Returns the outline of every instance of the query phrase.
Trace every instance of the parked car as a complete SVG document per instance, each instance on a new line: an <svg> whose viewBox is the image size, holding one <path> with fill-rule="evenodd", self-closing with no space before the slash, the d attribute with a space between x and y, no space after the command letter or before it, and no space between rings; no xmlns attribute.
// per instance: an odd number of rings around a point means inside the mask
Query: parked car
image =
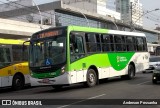
<svg viewBox="0 0 160 108"><path fill-rule="evenodd" d="M152 81L154 84L157 84L158 81L160 81L160 67L156 67L154 71L153 70Z"/></svg>
<svg viewBox="0 0 160 108"><path fill-rule="evenodd" d="M149 59L149 68L144 71L143 72L143 73L148 72L152 72L156 69L154 68L157 68L159 67L160 69L160 56L151 56Z"/></svg>

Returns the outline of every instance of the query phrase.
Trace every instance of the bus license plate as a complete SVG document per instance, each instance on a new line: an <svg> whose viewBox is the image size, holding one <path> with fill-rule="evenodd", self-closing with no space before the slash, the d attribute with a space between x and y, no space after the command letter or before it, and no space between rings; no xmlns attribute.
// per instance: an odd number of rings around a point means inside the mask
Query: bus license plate
<svg viewBox="0 0 160 108"><path fill-rule="evenodd" d="M45 83L49 83L49 79L45 78L47 79L44 79L40 82Z"/></svg>

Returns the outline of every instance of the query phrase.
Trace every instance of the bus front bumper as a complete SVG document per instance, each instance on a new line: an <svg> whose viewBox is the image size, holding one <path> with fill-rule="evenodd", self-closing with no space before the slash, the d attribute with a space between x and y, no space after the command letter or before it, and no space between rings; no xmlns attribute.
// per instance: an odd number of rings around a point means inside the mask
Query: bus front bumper
<svg viewBox="0 0 160 108"><path fill-rule="evenodd" d="M53 85L67 85L71 84L70 78L70 74L69 76L68 72L64 73L64 74L54 78L51 78L39 79L31 77L30 79L31 83L31 86L38 86Z"/></svg>

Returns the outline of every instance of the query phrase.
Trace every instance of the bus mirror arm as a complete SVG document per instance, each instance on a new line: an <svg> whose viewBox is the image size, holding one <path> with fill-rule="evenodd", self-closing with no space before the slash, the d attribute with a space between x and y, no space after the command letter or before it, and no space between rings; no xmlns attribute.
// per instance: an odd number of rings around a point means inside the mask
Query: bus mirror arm
<svg viewBox="0 0 160 108"><path fill-rule="evenodd" d="M23 51L24 53L25 49L25 43L29 42L30 44L30 41L27 41L23 42L22 52Z"/></svg>

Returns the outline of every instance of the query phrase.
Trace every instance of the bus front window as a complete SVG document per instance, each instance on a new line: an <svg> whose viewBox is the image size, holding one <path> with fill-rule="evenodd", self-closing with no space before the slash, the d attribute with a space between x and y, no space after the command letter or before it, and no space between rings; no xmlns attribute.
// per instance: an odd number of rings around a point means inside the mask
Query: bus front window
<svg viewBox="0 0 160 108"><path fill-rule="evenodd" d="M47 39L32 41L30 48L30 66L33 67L39 67L43 66L56 65L64 63L66 60L66 37L58 36L54 37L50 39Z"/></svg>

